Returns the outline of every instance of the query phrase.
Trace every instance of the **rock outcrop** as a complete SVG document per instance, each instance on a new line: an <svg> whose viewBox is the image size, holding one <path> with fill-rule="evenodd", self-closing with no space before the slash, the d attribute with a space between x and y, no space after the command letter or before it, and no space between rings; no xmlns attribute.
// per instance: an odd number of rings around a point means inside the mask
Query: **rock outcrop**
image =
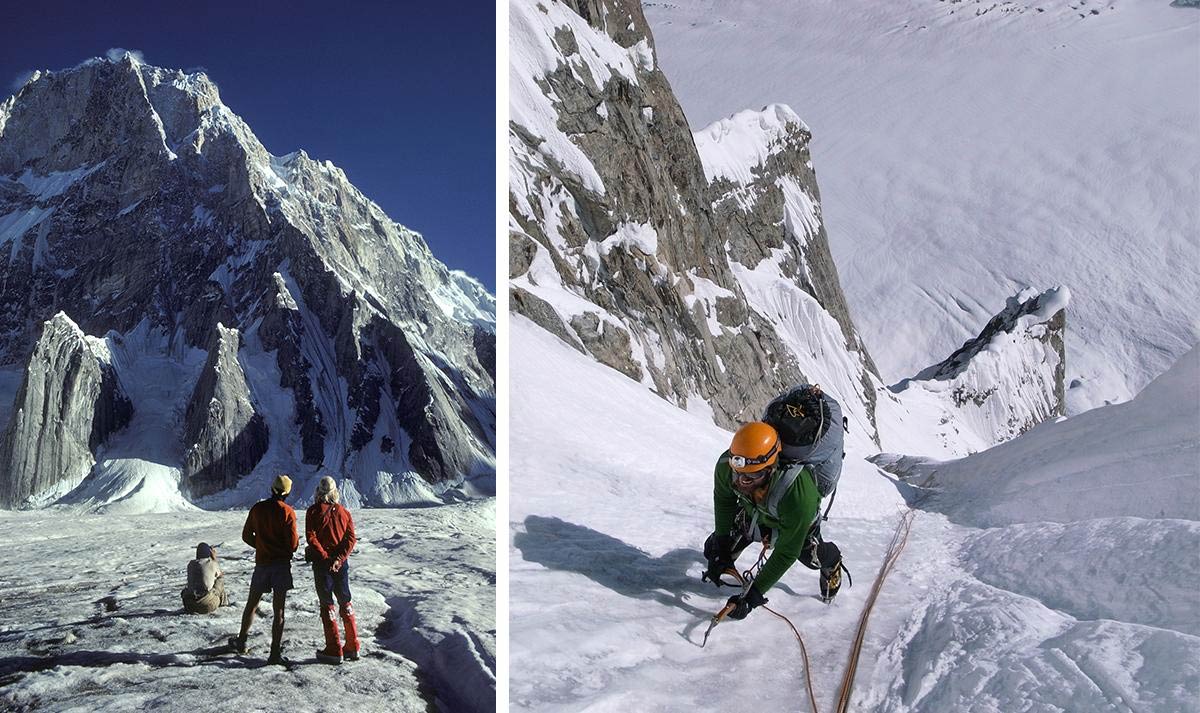
<svg viewBox="0 0 1200 713"><path fill-rule="evenodd" d="M724 230L726 255L750 306L769 323L791 351L807 381L821 384L847 402L847 413L857 424L867 424L871 434L877 430L874 416L878 383L876 368L854 325L830 250L822 216L819 190L809 151L812 132L788 106L776 104L757 110L745 110L696 132L694 139L708 179L714 212Z"/></svg>
<svg viewBox="0 0 1200 713"><path fill-rule="evenodd" d="M240 479L254 469L269 446L269 433L265 420L253 401L238 355L241 340L238 331L217 323L210 341L207 359L188 405L185 418L185 453L181 484L184 493L194 498L209 495L235 486Z"/></svg>
<svg viewBox="0 0 1200 713"><path fill-rule="evenodd" d="M195 402L186 418L167 412L162 418L180 420L177 442L187 445L184 487L196 496L246 480L238 477L260 454L264 432L272 457L258 461L250 481L268 480L280 468L302 476L359 478L357 490L369 504L390 503L390 479L424 478L437 492L471 477L489 477L494 472L495 300L477 281L438 262L420 235L396 223L352 185L341 170L300 151L281 157L270 155L242 120L221 103L217 87L205 75L150 67L128 53L118 61L90 60L68 71L35 73L0 110L0 244L11 258L0 269L0 364L24 364L30 356L41 321L62 310L78 322L84 333L128 335L137 328L158 337L138 340L179 361L195 350L208 350L218 324L239 334L245 389L232 377L177 385L179 404L212 389L221 414ZM255 426L223 456L216 451L228 428L255 423L241 400L247 392L262 400L263 431ZM405 342L419 368L386 364L382 342ZM398 417L391 381L430 398Z"/></svg>
<svg viewBox="0 0 1200 713"><path fill-rule="evenodd" d="M859 433L874 440L873 401L879 378L851 322L826 243L814 178L807 154L808 130L789 110L780 106L730 120L742 138L757 144L726 162L738 165L734 176L723 175L699 138L711 135L710 148L721 143L721 126L692 135L681 109L655 59L653 40L637 0L581 0L564 2L514 2L511 7L512 36L521 42L510 71L513 96L510 129L510 286L512 309L584 352L682 406L699 399L711 406L716 422L727 427L758 416L770 398L799 381L818 381L844 403ZM741 132L741 121L773 123L774 131Z"/></svg>
<svg viewBox="0 0 1200 713"><path fill-rule="evenodd" d="M111 434L125 426L132 416L133 410L108 359L107 350L102 341L87 337L65 314L59 313L43 324L43 330L31 354L8 424L0 441L0 471L7 476L0 480L0 504L7 508L24 508L42 505L67 492L86 476L95 462L93 454Z"/></svg>
<svg viewBox="0 0 1200 713"><path fill-rule="evenodd" d="M1015 438L1048 419L1065 415L1065 347L1066 311L1071 292L1062 286L1041 292L1029 288L1008 299L1005 308L990 320L979 334L941 362L892 387L892 397L912 406L908 418L927 422L926 431L938 435L951 455L967 455Z"/></svg>

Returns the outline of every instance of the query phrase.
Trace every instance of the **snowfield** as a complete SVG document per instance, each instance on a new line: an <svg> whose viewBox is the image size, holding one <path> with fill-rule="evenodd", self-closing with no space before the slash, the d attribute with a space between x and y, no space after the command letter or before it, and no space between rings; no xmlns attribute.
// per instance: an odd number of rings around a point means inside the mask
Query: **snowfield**
<svg viewBox="0 0 1200 713"><path fill-rule="evenodd" d="M897 382L948 356L1022 288L1066 284L1074 295L1068 316L1067 373L1069 413L1129 399L1200 340L1200 200L1200 12L1161 0L1070 0L966 2L962 0L816 1L646 2L659 62L695 131L744 109L787 103L813 131L811 146L829 242L856 325L887 383Z"/></svg>
<svg viewBox="0 0 1200 713"><path fill-rule="evenodd" d="M314 652L323 642L311 572L299 558L292 563L295 588L289 595L283 654L295 664L290 669L264 666L270 643L271 596L264 597L250 637L251 653L244 657L224 653L224 644L237 632L253 566L253 551L240 541L244 511L203 511L113 516L83 514L67 509L0 513L0 538L7 554L0 562L0 590L7 614L0 628L0 710L17 711L237 710L242 711L490 711L495 709L495 600L494 499L419 509L354 509L359 544L351 558L351 584L364 658L335 667L315 663ZM183 613L180 598L187 564L200 540L217 545L233 605L206 617ZM294 503L303 528L303 504Z"/></svg>
<svg viewBox="0 0 1200 713"><path fill-rule="evenodd" d="M873 466L852 439L835 505L823 533L841 547L855 582L828 607L817 599L817 574L797 565L768 594L770 605L797 625L808 649L819 710L832 710L861 610L895 527L911 501L918 511L906 549L882 590L866 635L848 710L901 712L986 711L1188 711L1200 700L1200 512L1162 519L1159 502L1194 503L1200 480L1196 457L1177 472L1172 457L1194 453L1200 369L1194 352L1145 393L1162 416L1144 411L1144 430L1162 430L1166 444L1123 459L1128 442L1117 436L1103 443L1083 437L1090 416L1123 420L1121 409L1138 409L1141 398L1045 426L989 451L942 466L964 475L935 492L893 478ZM732 592L701 582L703 541L712 528L712 466L731 436L702 416L681 411L614 371L591 361L520 316L512 317L510 703L514 709L546 711L808 710L799 645L784 623L762 611L716 626L706 647L700 646L709 619ZM1049 503L1028 519L1011 518L1000 527L971 526L963 513L986 513L990 501L966 486L968 474L996 479L1012 473L1015 492L995 501ZM1087 464L1116 460L1142 495L1108 499L1109 509L1073 495L1093 476L1108 482ZM1057 482L1038 473L1075 472L1077 477ZM1039 452L1039 471L1023 456L1031 447ZM752 546L738 563L749 568L758 551ZM1056 522L1044 521L1052 505Z"/></svg>

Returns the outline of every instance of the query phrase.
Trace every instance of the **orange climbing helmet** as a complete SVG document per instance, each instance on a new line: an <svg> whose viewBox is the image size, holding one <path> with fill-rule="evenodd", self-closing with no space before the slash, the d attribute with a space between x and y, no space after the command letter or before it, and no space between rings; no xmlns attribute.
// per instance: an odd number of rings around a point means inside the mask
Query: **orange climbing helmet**
<svg viewBox="0 0 1200 713"><path fill-rule="evenodd" d="M759 420L744 425L735 433L730 448L730 465L735 472L741 474L755 473L771 467L777 462L780 446L778 434L772 426Z"/></svg>

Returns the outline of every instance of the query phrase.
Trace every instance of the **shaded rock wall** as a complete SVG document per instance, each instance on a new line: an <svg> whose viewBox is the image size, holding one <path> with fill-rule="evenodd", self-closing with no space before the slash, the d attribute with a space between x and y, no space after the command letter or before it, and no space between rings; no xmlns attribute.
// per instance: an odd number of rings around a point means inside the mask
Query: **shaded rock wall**
<svg viewBox="0 0 1200 713"><path fill-rule="evenodd" d="M269 432L264 418L254 404L238 356L241 339L238 331L217 323L210 340L208 357L188 404L185 419L185 453L181 487L190 497L200 497L233 487L242 477L251 472L265 453L269 444Z"/></svg>

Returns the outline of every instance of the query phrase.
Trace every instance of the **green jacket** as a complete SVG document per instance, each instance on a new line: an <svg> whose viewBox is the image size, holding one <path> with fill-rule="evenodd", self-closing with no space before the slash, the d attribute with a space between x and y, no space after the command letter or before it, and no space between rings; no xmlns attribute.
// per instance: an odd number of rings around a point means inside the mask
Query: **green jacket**
<svg viewBox="0 0 1200 713"><path fill-rule="evenodd" d="M747 522L757 513L757 525L772 528L772 552L752 585L763 595L775 584L799 557L809 530L818 517L820 498L812 471L805 465L795 464L778 467L770 479L767 495L759 505L733 487L733 471L729 464L730 453L726 451L718 460L714 473L714 505L715 533L731 534L738 509L745 510ZM779 494L774 490L798 468L799 472L785 492Z"/></svg>

